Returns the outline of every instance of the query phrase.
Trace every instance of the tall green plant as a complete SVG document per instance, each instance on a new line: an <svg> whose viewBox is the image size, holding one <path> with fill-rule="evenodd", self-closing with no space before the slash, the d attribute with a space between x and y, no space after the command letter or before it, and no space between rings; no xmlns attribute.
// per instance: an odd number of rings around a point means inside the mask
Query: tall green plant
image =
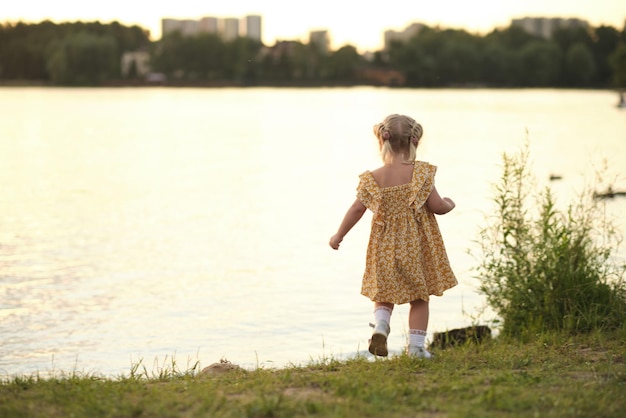
<svg viewBox="0 0 626 418"><path fill-rule="evenodd" d="M480 232L481 259L477 271L481 284L479 288L502 321L502 331L504 335L522 336L549 330L576 332L619 327L626 319L626 286L624 282L625 264L613 257L620 241L617 233L589 192L564 212L558 210L550 187L533 193L533 180L528 167L528 145L517 154L503 156L503 173L495 194L496 214Z"/></svg>

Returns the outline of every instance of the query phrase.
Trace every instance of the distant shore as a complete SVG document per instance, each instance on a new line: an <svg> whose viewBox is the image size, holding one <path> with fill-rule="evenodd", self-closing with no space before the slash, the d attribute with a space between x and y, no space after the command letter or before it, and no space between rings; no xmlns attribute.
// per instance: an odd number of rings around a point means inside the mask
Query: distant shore
<svg viewBox="0 0 626 418"><path fill-rule="evenodd" d="M387 86L368 83L350 82L336 82L314 81L300 82L294 81L278 82L266 82L258 83L226 80L212 81L170 81L159 83L151 82L140 80L112 80L104 82L99 85L89 85L73 86L59 85L43 80L0 80L0 87L62 87L73 88L90 87L94 88L105 87L205 87L210 88L233 87L356 87L360 86L387 87Z"/></svg>
<svg viewBox="0 0 626 418"><path fill-rule="evenodd" d="M150 87L160 87L183 88L193 87L202 88L211 88L248 87L252 88L259 87L279 88L283 87L294 88L306 88L355 87L378 87L412 89L427 89L431 90L442 89L490 89L497 90L508 89L512 90L533 89L578 90L594 90L609 91L618 93L622 90L611 87L592 87L580 88L549 86L541 87L503 87L478 84L441 86L436 87L428 86L393 86L353 81L354 82L298 81L270 82L266 81L257 83L250 82L223 80L215 81L169 81L161 83L157 83L140 80L111 80L98 85L85 85L71 86L54 84L44 80L0 80L0 87L39 87L62 88L99 88L122 87L135 87L139 88Z"/></svg>

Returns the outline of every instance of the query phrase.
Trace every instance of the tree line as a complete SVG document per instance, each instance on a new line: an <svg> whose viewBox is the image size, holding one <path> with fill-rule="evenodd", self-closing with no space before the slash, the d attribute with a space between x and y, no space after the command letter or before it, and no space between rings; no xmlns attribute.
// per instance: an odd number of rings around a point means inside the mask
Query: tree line
<svg viewBox="0 0 626 418"><path fill-rule="evenodd" d="M35 24L18 23L14 25L8 24L0 25L0 80L41 81L59 85L96 85L108 80L120 77L121 56L123 52L144 47L150 43L148 33L143 29L137 26L128 27L115 22L108 24L102 24L98 22L77 22L56 24L48 20Z"/></svg>
<svg viewBox="0 0 626 418"><path fill-rule="evenodd" d="M626 88L626 31L607 26L591 28L562 28L555 31L551 39L535 36L516 26L495 30L485 35L472 34L464 30L425 27L415 36L405 42L395 41L386 50L376 51L370 58L360 54L354 46L346 45L334 51L324 51L314 44L295 41L278 42L271 47L249 38L239 38L227 41L214 34L183 36L179 33L168 34L158 41L150 41L148 31L138 26L127 27L118 23L78 22L56 24L49 21L0 25L0 81L18 80L59 85L99 85L134 77L136 73L122 74L121 57L124 52L142 50L149 53L152 71L165 74L168 80L195 83L211 83L228 82L247 85L336 83L347 84L376 83L363 76L365 69L400 72L403 76L402 84L411 87L474 86L501 87L525 87Z"/></svg>

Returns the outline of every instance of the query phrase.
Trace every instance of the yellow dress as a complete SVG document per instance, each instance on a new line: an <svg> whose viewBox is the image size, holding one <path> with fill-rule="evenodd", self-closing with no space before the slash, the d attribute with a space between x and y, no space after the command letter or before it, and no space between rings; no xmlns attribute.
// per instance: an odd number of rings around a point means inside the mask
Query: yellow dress
<svg viewBox="0 0 626 418"><path fill-rule="evenodd" d="M359 176L360 180L357 190L357 198L373 213L370 238L367 250L366 264L361 293L373 301L400 304L420 299L428 301L430 295L441 296L444 291L459 284L451 268L435 215L426 208L425 203L433 188L436 167L426 162L415 161L412 182L402 185L380 188L369 170Z"/></svg>

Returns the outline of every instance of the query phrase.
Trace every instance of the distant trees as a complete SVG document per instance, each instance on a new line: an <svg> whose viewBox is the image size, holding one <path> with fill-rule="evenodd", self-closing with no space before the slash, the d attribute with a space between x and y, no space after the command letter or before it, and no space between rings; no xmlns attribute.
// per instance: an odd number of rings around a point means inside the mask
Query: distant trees
<svg viewBox="0 0 626 418"><path fill-rule="evenodd" d="M146 31L137 26L127 27L116 22L109 24L75 22L59 24L46 21L36 24L0 24L0 80L35 80L61 85L96 85L122 79L120 65L122 53L141 49L149 51L152 71L166 74L169 80L195 83L228 82L256 84L360 83L367 69L400 72L404 85L413 87L468 86L477 85L499 87L626 87L626 32L607 26L589 29L558 29L549 40L534 36L515 26L495 30L483 36L461 30L424 27L417 35L403 42L394 41L387 50L375 52L373 60L366 60L352 45L346 45L335 51L325 52L310 44L294 41L278 42L270 47L252 39L243 38L227 41L215 34L199 34L191 37L172 32L156 42L151 42ZM138 70L132 66L133 75Z"/></svg>
<svg viewBox="0 0 626 418"><path fill-rule="evenodd" d="M620 43L610 58L610 63L613 69L613 74L612 81L615 87L626 90L626 43Z"/></svg>
<svg viewBox="0 0 626 418"><path fill-rule="evenodd" d="M323 56L322 64L322 68L324 68L324 74L327 78L338 81L348 82L355 79L355 69L364 64L364 60L358 53L355 47L347 45L342 47L338 50L330 54L326 57Z"/></svg>
<svg viewBox="0 0 626 418"><path fill-rule="evenodd" d="M191 80L208 80L223 79L225 75L226 45L217 35L209 34L192 37L184 37L178 31L162 38L160 42L153 44L151 53L153 70L167 75L171 78L183 78Z"/></svg>
<svg viewBox="0 0 626 418"><path fill-rule="evenodd" d="M51 81L56 84L65 85L97 85L108 79L110 75L119 73L119 58L114 37L110 35L97 35L86 32L80 32L52 43L49 48L46 68Z"/></svg>
<svg viewBox="0 0 626 418"><path fill-rule="evenodd" d="M556 43L536 40L533 40L523 46L519 52L520 62L520 74L518 80L518 84L522 86L531 86L546 87L560 84L559 77L562 71L562 52Z"/></svg>
<svg viewBox="0 0 626 418"><path fill-rule="evenodd" d="M613 28L603 26L594 31L588 31L581 28L557 30L550 40L529 34L519 27L512 26L503 30L495 30L483 37L470 34L462 30L443 30L428 28L422 29L416 36L404 43L398 42L392 44L388 57L390 66L406 72L408 84L412 86L439 86L479 84L489 86L533 87L610 87L613 70L609 64L609 58L624 35Z"/></svg>
<svg viewBox="0 0 626 418"><path fill-rule="evenodd" d="M567 48L565 55L564 76L564 83L573 86L585 86L590 84L595 75L597 66L590 50L584 43L579 42L573 44Z"/></svg>
<svg viewBox="0 0 626 418"><path fill-rule="evenodd" d="M596 37L592 51L596 65L596 71L595 80L611 80L614 72L611 63L611 55L618 50L620 45L626 43L626 29L621 32L617 31L615 28L607 26L600 26L595 31L595 37ZM605 57L609 57L609 59L605 59Z"/></svg>
<svg viewBox="0 0 626 418"><path fill-rule="evenodd" d="M120 78L120 60L122 52L148 46L150 42L146 31L137 26L127 27L116 22L104 25L98 22L86 23L81 22L57 24L47 21L36 24L18 23L14 25L0 25L0 80L41 80L63 85L97 85L106 80Z"/></svg>
<svg viewBox="0 0 626 418"><path fill-rule="evenodd" d="M261 82L276 84L285 83L303 83L326 80L347 82L355 80L355 69L365 61L353 46L345 46L334 52L325 54L312 45L294 41L279 42L272 48L265 47L260 42L247 38L239 38L229 41L225 41L215 34L200 34L189 38L175 32L165 36L161 41L153 44L152 63L153 70L167 75L169 79L204 82L219 81L231 81L247 84L253 84Z"/></svg>

